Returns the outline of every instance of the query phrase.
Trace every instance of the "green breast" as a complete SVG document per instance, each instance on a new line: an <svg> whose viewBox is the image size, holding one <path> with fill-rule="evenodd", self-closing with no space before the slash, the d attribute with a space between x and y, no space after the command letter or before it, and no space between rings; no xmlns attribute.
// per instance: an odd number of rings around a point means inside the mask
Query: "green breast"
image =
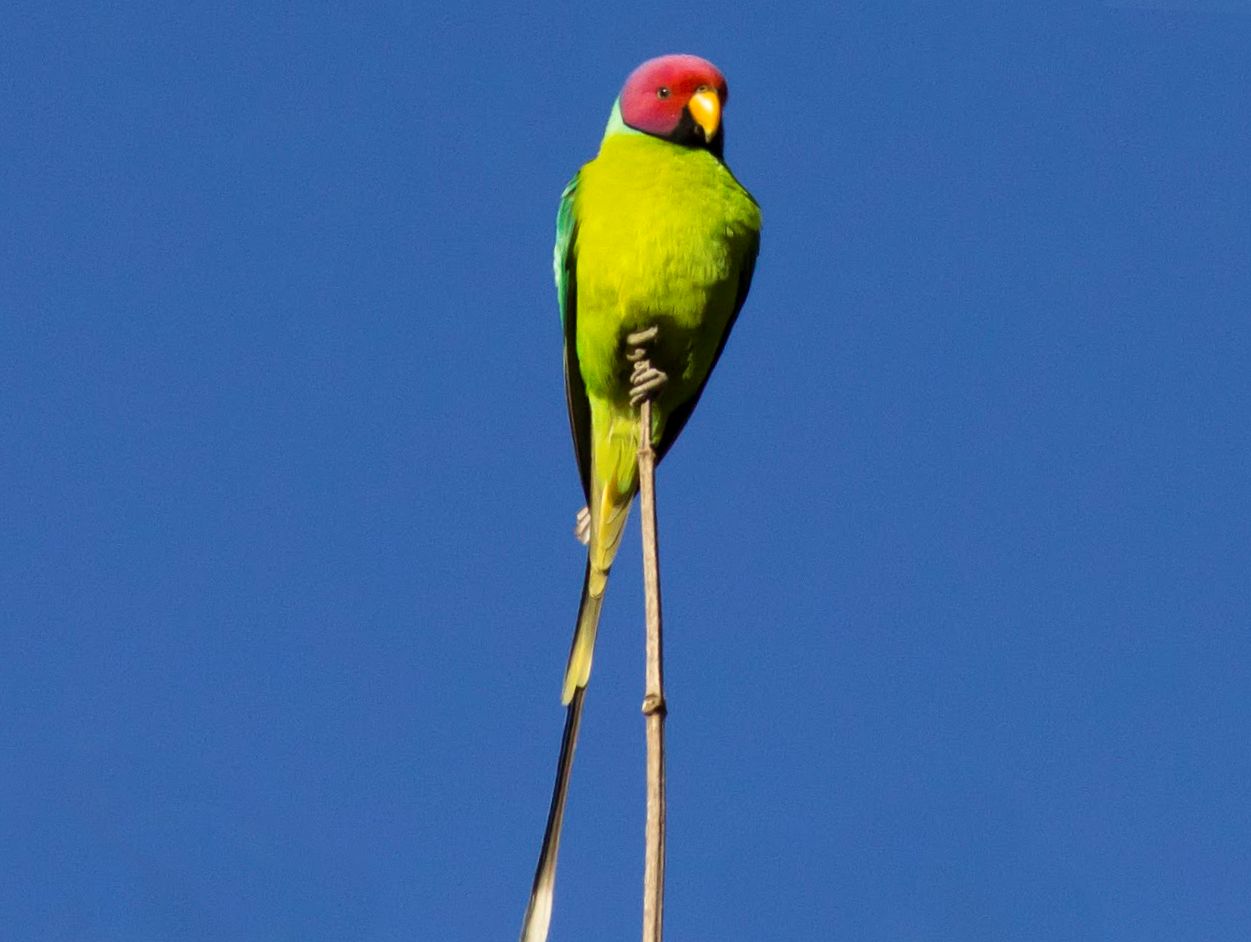
<svg viewBox="0 0 1251 942"><path fill-rule="evenodd" d="M598 157L582 169L576 197L577 239L577 343L579 362L589 395L616 400L624 399L630 367L621 355L623 335L651 326L660 327L660 342L653 359L671 376L659 406L692 396L705 377L737 305L740 277L761 229L759 208L726 167L707 151L682 148L644 135L625 134L606 138Z"/></svg>

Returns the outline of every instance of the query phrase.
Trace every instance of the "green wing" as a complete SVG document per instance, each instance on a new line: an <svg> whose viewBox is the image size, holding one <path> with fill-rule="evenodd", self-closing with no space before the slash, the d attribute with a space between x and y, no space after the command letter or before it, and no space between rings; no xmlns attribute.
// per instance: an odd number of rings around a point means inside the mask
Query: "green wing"
<svg viewBox="0 0 1251 942"><path fill-rule="evenodd" d="M564 339L564 371L567 405L576 459L585 496L589 502L590 484L590 408L577 356L576 337L577 311L576 263L577 245L577 223L574 205L578 178L576 174L563 191L557 217L557 232L554 253L554 272Z"/></svg>
<svg viewBox="0 0 1251 942"><path fill-rule="evenodd" d="M737 295L733 311L719 342L708 371L695 393L689 399L674 407L666 421L660 441L656 445L657 463L664 457L688 421L723 351L731 331L744 304L750 288L759 248L760 239L758 231L748 248L740 275Z"/></svg>

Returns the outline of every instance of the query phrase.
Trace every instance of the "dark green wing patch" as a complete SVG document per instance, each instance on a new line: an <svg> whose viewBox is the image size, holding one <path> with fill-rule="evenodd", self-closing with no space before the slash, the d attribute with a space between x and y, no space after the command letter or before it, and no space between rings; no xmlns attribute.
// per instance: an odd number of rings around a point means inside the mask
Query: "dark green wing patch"
<svg viewBox="0 0 1251 942"><path fill-rule="evenodd" d="M698 389L689 399L673 408L666 421L664 431L656 447L657 463L663 458L684 427L698 402L719 360L735 322L744 304L750 288L759 249L760 238L758 231L747 251L739 281L737 296L732 314L720 339L709 369Z"/></svg>
<svg viewBox="0 0 1251 942"><path fill-rule="evenodd" d="M564 378L568 413L577 464L584 493L589 502L590 484L590 408L577 356L576 337L577 311L576 259L577 253L577 221L574 207L578 176L576 175L562 193L557 219L557 232L554 256L554 272L563 331Z"/></svg>

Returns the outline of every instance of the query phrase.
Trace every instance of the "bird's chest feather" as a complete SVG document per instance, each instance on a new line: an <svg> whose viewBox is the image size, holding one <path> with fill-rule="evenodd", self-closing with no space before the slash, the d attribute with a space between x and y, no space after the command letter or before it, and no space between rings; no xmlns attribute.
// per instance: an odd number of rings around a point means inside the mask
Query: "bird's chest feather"
<svg viewBox="0 0 1251 942"><path fill-rule="evenodd" d="M653 325L661 329L656 353L678 380L688 373L693 381L731 318L755 206L729 174L708 153L655 154L648 151L650 142L627 140L620 150L605 152L583 170L578 196L577 276L578 300L577 325L579 355L588 387L620 384L622 338L627 334Z"/></svg>

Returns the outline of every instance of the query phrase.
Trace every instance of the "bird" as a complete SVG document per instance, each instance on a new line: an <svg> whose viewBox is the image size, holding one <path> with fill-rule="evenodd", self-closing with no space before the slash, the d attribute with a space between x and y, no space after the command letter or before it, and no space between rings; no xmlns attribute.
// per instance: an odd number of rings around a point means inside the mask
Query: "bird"
<svg viewBox="0 0 1251 942"><path fill-rule="evenodd" d="M722 117L728 94L725 76L710 62L692 54L673 54L650 59L631 71L614 103L597 156L582 167L560 195L553 269L562 326L565 392L577 466L586 503L576 529L588 549L583 587L562 689L566 717L547 822L520 942L546 942L551 919L556 867L564 811L600 612L610 571L638 485L639 405L645 398L652 403L651 443L659 463L685 426L708 381L748 294L759 248L761 208L725 165Z"/></svg>

